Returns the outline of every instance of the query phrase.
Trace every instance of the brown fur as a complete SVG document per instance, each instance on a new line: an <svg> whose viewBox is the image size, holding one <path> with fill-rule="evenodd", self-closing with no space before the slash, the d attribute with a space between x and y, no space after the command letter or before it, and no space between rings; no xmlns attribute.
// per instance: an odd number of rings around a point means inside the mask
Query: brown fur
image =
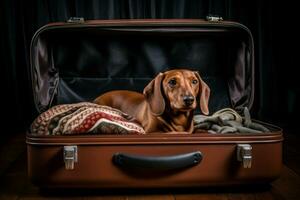
<svg viewBox="0 0 300 200"><path fill-rule="evenodd" d="M157 75L144 89L143 94L131 91L124 90L120 90L108 92L100 96L94 100L95 103L112 107L120 110L136 118L136 119L143 127L146 133L157 132L187 132L192 133L194 129L193 126L193 112L197 107L196 99L198 95L202 113L207 115L209 113L208 108L208 102L210 93L210 89L202 80L199 74L189 70L179 69L177 70L171 70ZM187 105L183 99L187 96L194 99L192 103ZM175 82L177 84L171 84Z"/></svg>

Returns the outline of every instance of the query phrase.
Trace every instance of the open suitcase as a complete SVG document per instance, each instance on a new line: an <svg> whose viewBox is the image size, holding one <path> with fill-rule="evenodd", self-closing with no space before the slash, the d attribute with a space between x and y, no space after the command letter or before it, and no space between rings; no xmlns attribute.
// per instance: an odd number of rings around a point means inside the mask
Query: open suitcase
<svg viewBox="0 0 300 200"><path fill-rule="evenodd" d="M31 66L33 93L36 107L39 113L57 104L91 101L100 94L115 89L126 89L141 92L147 83L158 73L167 69L184 67L199 71L211 90L209 106L211 113L225 107L231 107L240 112L244 107L253 108L254 96L254 50L252 36L248 28L238 23L212 19L208 20L175 19L169 20L97 20L85 21L79 18L64 22L48 24L37 31L33 38L31 46ZM259 121L272 131L261 134L188 134L184 133L170 134L161 133L145 135L87 135L65 136L34 136L28 132L27 137L28 173L32 182L41 187L125 188L142 188L185 187L240 184L267 183L279 177L282 165L282 129Z"/></svg>

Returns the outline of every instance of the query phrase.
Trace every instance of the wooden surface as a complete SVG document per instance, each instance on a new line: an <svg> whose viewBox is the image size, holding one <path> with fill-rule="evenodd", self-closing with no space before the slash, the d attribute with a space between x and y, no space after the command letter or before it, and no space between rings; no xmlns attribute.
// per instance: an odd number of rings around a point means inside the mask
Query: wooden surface
<svg viewBox="0 0 300 200"><path fill-rule="evenodd" d="M257 185L244 187L210 188L195 188L175 189L153 190L51 190L43 191L32 185L27 179L25 135L19 134L0 143L0 200L18 199L23 200L73 199L78 200L130 200L200 200L212 199L210 200L255 200L288 199L286 200L300 199L300 135L292 134L286 134L284 144L284 166L281 177L269 185Z"/></svg>

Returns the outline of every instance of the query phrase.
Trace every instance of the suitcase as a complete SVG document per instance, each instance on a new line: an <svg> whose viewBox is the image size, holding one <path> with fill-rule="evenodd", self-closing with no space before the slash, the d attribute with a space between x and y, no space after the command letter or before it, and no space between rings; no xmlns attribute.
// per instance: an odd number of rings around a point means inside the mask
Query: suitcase
<svg viewBox="0 0 300 200"><path fill-rule="evenodd" d="M65 22L51 23L39 29L33 37L31 45L31 68L33 95L37 111L40 113L57 104L91 101L102 93L115 89L127 89L141 92L147 83L158 73L165 70L184 67L200 71L204 80L212 90L209 105L210 113L229 106L240 112L245 107L254 108L254 49L252 36L248 28L241 24L213 17L206 20L191 19L153 20L94 20L86 21L81 18L73 18ZM212 186L223 185L268 183L279 177L282 166L282 148L283 134L281 128L263 122L259 122L270 129L270 132L258 134L212 134L208 133L194 134L177 133L169 134L160 133L144 135L100 135L48 136L35 136L28 132L26 137L28 162L28 174L31 181L39 187L119 188L156 188Z"/></svg>

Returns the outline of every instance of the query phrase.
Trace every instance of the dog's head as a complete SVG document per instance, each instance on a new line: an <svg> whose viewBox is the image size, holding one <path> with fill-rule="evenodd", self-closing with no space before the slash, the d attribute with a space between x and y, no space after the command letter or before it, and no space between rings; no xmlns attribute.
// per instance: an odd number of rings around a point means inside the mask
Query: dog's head
<svg viewBox="0 0 300 200"><path fill-rule="evenodd" d="M198 72L187 70L171 70L166 72L158 74L145 88L143 93L150 106L152 112L156 115L161 115L164 111L167 103L172 110L177 111L184 111L182 112L193 110L196 108L197 104L196 102L197 96L199 96L200 106L201 110L203 114L208 115L209 114L208 103L210 92L210 90L206 83L202 80Z"/></svg>

